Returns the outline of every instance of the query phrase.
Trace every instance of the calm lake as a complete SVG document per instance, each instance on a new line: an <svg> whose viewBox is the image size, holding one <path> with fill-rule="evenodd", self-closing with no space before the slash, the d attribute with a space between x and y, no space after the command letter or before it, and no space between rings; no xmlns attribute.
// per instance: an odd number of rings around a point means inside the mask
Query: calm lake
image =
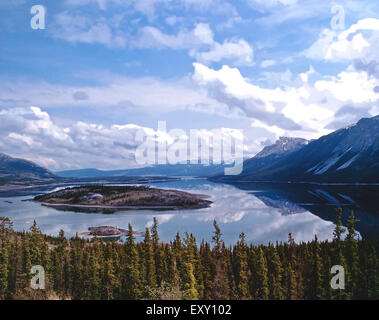
<svg viewBox="0 0 379 320"><path fill-rule="evenodd" d="M244 232L248 241L254 244L259 244L278 241L287 241L289 231L297 241L307 241L313 239L316 234L320 240L331 239L334 226L332 222L335 217L336 208L343 207L343 220L345 224L352 209L359 220L356 227L362 237L368 238L379 236L379 186L350 186L346 185L328 186L297 184L254 184L248 183L233 185L215 183L202 179L186 179L178 181L158 182L148 184L155 187L177 189L194 193L209 195L213 204L211 208L195 210L163 211L129 211L119 212L109 215L97 213L82 213L67 211L60 211L25 200L32 199L35 195L52 191L53 189L12 193L0 193L0 216L8 216L14 223L14 228L19 231L27 230L35 219L44 234L57 235L62 228L68 237L75 236L76 232L87 231L87 227L105 225L126 228L130 222L136 231L144 231L146 227L151 227L154 217L158 218L160 239L169 243L179 231L183 236L186 231L194 234L199 242L203 239L210 242L213 230L212 220L216 219L221 229L225 241L228 245L237 241L240 233Z"/></svg>

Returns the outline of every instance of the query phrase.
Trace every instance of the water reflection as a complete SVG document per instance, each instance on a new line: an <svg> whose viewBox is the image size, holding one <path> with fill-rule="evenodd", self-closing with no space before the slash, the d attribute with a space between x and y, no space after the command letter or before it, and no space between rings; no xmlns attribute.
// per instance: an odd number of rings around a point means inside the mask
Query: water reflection
<svg viewBox="0 0 379 320"><path fill-rule="evenodd" d="M258 183L240 183L233 186L249 192L269 206L277 208L284 214L293 214L308 211L327 221L334 221L337 208L341 207L343 210L343 223L346 223L349 215L353 209L356 218L360 220L356 225L362 236L366 238L375 237L379 237L379 211L378 207L379 185L323 185L301 184L280 184Z"/></svg>
<svg viewBox="0 0 379 320"><path fill-rule="evenodd" d="M60 229L64 229L68 236L74 236L76 232L86 231L89 226L107 225L126 228L130 222L137 231L142 231L152 225L153 217L157 217L159 224L160 238L166 242L172 240L177 232L183 233L188 232L194 234L199 241L204 240L211 241L213 229L212 223L213 219L217 220L223 233L225 242L230 244L238 240L238 236L241 232L245 233L248 241L256 244L287 240L290 231L293 235L296 241L307 241L313 239L315 234L321 239L331 239L336 206L342 206L346 209L355 208L356 216L361 220L357 228L363 236L377 236L378 215L375 204L370 202L366 197L374 199L377 194L378 188L340 188L297 186L284 186L240 184L236 185L218 184L202 179L186 179L186 180L155 183L150 184L155 187L179 189L190 192L211 195L212 207L198 210L160 211L134 211L118 212L112 215L79 213L70 211L62 212L27 200L34 196L52 190L36 190L15 194L2 194L0 200L0 215L5 215L12 219L17 230L28 229L35 219L44 233L57 235ZM344 219L349 214L345 209Z"/></svg>

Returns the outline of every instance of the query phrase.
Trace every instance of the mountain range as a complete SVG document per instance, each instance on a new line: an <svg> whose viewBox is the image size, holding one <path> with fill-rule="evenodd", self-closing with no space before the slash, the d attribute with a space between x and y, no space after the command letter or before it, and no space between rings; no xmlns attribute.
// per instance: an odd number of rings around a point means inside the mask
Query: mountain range
<svg viewBox="0 0 379 320"><path fill-rule="evenodd" d="M25 185L61 182L66 179L101 178L108 178L112 179L142 176L166 176L196 176L209 177L211 181L229 182L233 183L238 181L257 182L267 181L274 182L309 182L332 183L379 183L379 115L372 118L363 118L355 124L339 130L315 140L309 141L299 138L282 137L274 144L266 147L254 157L244 161L243 172L238 176L224 176L224 165L181 164L173 165L158 165L149 167L123 170L106 171L95 169L88 169L64 171L54 173L30 161L11 157L0 153L0 185Z"/></svg>
<svg viewBox="0 0 379 320"><path fill-rule="evenodd" d="M210 179L214 181L223 181L227 182L240 181L304 182L341 183L379 183L379 115L372 118L363 118L355 124L339 130L312 141L296 138L281 138L273 145L265 147L262 151L252 158L245 161L241 175L234 176L214 175Z"/></svg>
<svg viewBox="0 0 379 320"><path fill-rule="evenodd" d="M55 172L58 176L66 178L96 178L119 177L151 176L177 177L184 176L190 176L205 177L221 173L224 169L224 165L217 165L209 164L211 165L193 164L177 164L173 165L169 164L157 165L148 167L120 170L109 170L87 169L71 170Z"/></svg>

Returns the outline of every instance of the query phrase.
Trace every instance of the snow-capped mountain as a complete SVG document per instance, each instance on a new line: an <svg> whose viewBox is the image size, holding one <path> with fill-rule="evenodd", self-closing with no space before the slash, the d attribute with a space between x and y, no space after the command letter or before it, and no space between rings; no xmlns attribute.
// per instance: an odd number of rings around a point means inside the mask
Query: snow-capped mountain
<svg viewBox="0 0 379 320"><path fill-rule="evenodd" d="M253 158L263 158L272 155L280 156L286 153L295 151L301 148L305 145L308 144L308 140L303 139L301 138L297 138L281 137L277 140L275 144L266 147Z"/></svg>
<svg viewBox="0 0 379 320"><path fill-rule="evenodd" d="M379 182L379 116L362 119L356 124L309 142L297 140L289 149L283 151L283 144L287 146L286 139L282 138L272 146L267 147L254 157L244 162L244 171L238 176L219 176L211 178L216 180L261 181L298 181L338 183L343 182ZM288 141L293 142L293 138Z"/></svg>
<svg viewBox="0 0 379 320"><path fill-rule="evenodd" d="M244 176L252 172L259 172L263 171L268 170L276 163L282 159L286 157L292 153L304 147L308 142L307 140L299 138L294 138L282 137L274 144L266 147L260 152L252 158L247 160L244 162L243 171L240 176ZM234 178L233 175L229 177Z"/></svg>

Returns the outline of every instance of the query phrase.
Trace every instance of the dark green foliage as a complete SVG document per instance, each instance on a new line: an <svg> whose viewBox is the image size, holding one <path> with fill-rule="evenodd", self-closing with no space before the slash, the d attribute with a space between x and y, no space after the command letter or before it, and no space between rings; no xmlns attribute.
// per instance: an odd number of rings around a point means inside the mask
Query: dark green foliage
<svg viewBox="0 0 379 320"><path fill-rule="evenodd" d="M194 236L187 233L183 239L178 233L172 243L163 243L159 241L157 219L150 230L146 229L144 240L137 242L130 224L126 243L104 242L96 238L90 242L77 237L67 240L62 230L58 237L48 237L43 235L35 222L28 232L19 233L13 232L11 221L0 217L0 299L129 299L270 299L274 300L291 299L379 299L379 239L358 240L354 225L356 221L352 212L347 224L348 233L343 240L344 231L341 221L341 210L337 214L333 242L318 241L317 237L310 243L296 243L290 233L288 242L256 246L248 245L242 232L237 243L229 248L225 247L219 225L214 221L213 245L203 241L198 246ZM36 264L44 266L46 273L46 290L40 292L30 289L31 267ZM330 269L334 265L342 265L346 273L346 290L332 290L330 284L332 276Z"/></svg>

